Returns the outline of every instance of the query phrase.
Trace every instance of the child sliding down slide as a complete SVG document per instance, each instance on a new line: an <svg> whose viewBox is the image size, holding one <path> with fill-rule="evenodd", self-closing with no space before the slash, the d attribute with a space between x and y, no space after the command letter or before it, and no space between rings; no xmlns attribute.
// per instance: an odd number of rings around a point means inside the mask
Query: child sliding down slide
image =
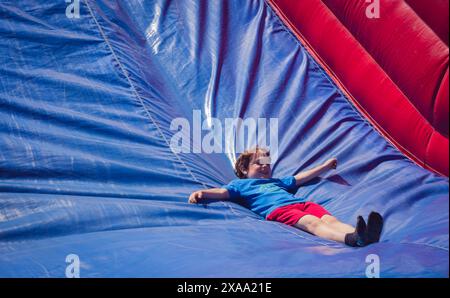
<svg viewBox="0 0 450 298"><path fill-rule="evenodd" d="M239 203L268 220L275 221L290 225L320 237L346 244L353 247L361 247L379 241L383 224L383 220L380 214L376 212L370 212L367 224L362 217L358 215L356 228L341 222L318 204L311 202L304 202L299 198L293 197L299 186L329 170L337 168L337 159L333 158L319 166L292 176L281 178L272 178L270 165L271 161L269 152L261 147L252 150L248 150L241 154L235 164L235 172L239 178L222 187L196 191L189 196L189 203L198 203L206 199L211 200L231 200Z"/></svg>

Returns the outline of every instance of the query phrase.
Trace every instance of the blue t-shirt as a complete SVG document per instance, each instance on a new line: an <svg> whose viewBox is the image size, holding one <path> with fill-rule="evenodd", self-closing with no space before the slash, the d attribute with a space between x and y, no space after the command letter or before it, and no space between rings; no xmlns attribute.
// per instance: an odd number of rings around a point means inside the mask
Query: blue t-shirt
<svg viewBox="0 0 450 298"><path fill-rule="evenodd" d="M265 218L274 210L279 207L301 202L303 200L294 196L298 188L296 185L296 181L294 176L289 176L279 179L280 178L257 179L237 179L233 180L228 184L221 187L225 189L229 192L230 200L242 205Z"/></svg>

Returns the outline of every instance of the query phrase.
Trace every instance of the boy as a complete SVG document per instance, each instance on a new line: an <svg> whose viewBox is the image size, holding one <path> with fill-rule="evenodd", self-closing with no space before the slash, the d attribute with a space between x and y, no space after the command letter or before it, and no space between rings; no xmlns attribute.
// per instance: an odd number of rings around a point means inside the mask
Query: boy
<svg viewBox="0 0 450 298"><path fill-rule="evenodd" d="M235 173L241 179L236 179L223 187L196 191L189 196L189 203L197 203L203 199L231 200L241 204L268 220L275 221L290 225L320 237L346 244L353 247L361 247L378 241L382 230L383 220L380 214L375 212L370 213L367 225L362 217L358 215L356 228L341 222L321 206L312 202L304 202L294 196L298 188L303 184L329 170L337 168L337 158L329 159L323 164L312 169L290 176L279 179L271 177L270 154L266 149L258 148L246 151L240 155L235 164Z"/></svg>

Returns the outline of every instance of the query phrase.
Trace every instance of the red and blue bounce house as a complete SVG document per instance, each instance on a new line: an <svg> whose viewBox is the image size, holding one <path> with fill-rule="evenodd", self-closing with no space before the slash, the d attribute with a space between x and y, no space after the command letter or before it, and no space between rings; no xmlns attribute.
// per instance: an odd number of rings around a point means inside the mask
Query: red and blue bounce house
<svg viewBox="0 0 450 298"><path fill-rule="evenodd" d="M366 277L367 256L376 255L379 259L381 277L449 277L449 0L142 0L124 1L92 0L76 1L0 1L0 277L66 277L67 256L75 254L80 260L80 277ZM240 205L223 201L202 205L187 204L188 195L197 189L226 185L234 176L233 161L238 155L222 152L175 152L171 145L173 119L182 118L192 124L194 111L200 111L201 119L278 118L278 157L273 165L274 176L292 175L336 155L339 161L338 169L298 189L297 197L320 204L339 218L353 224L356 217L377 209L384 217L384 229L379 243L357 249L322 239L280 223L267 221Z"/></svg>

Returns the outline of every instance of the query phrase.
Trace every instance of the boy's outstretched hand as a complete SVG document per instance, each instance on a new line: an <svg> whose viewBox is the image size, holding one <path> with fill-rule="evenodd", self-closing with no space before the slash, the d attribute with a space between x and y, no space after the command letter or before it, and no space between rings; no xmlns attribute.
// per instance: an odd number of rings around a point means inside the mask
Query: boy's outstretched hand
<svg viewBox="0 0 450 298"><path fill-rule="evenodd" d="M337 160L336 158L332 158L328 160L325 162L325 166L326 165L328 169L336 169L337 167Z"/></svg>
<svg viewBox="0 0 450 298"><path fill-rule="evenodd" d="M337 159L335 158L331 158L322 164L311 169L299 173L294 176L296 181L296 185L299 186L304 184L314 178L322 174L331 169L336 169L337 165Z"/></svg>
<svg viewBox="0 0 450 298"><path fill-rule="evenodd" d="M202 199L202 191L200 190L201 191L196 191L191 194L189 198L188 202L194 204L198 203L198 200Z"/></svg>

